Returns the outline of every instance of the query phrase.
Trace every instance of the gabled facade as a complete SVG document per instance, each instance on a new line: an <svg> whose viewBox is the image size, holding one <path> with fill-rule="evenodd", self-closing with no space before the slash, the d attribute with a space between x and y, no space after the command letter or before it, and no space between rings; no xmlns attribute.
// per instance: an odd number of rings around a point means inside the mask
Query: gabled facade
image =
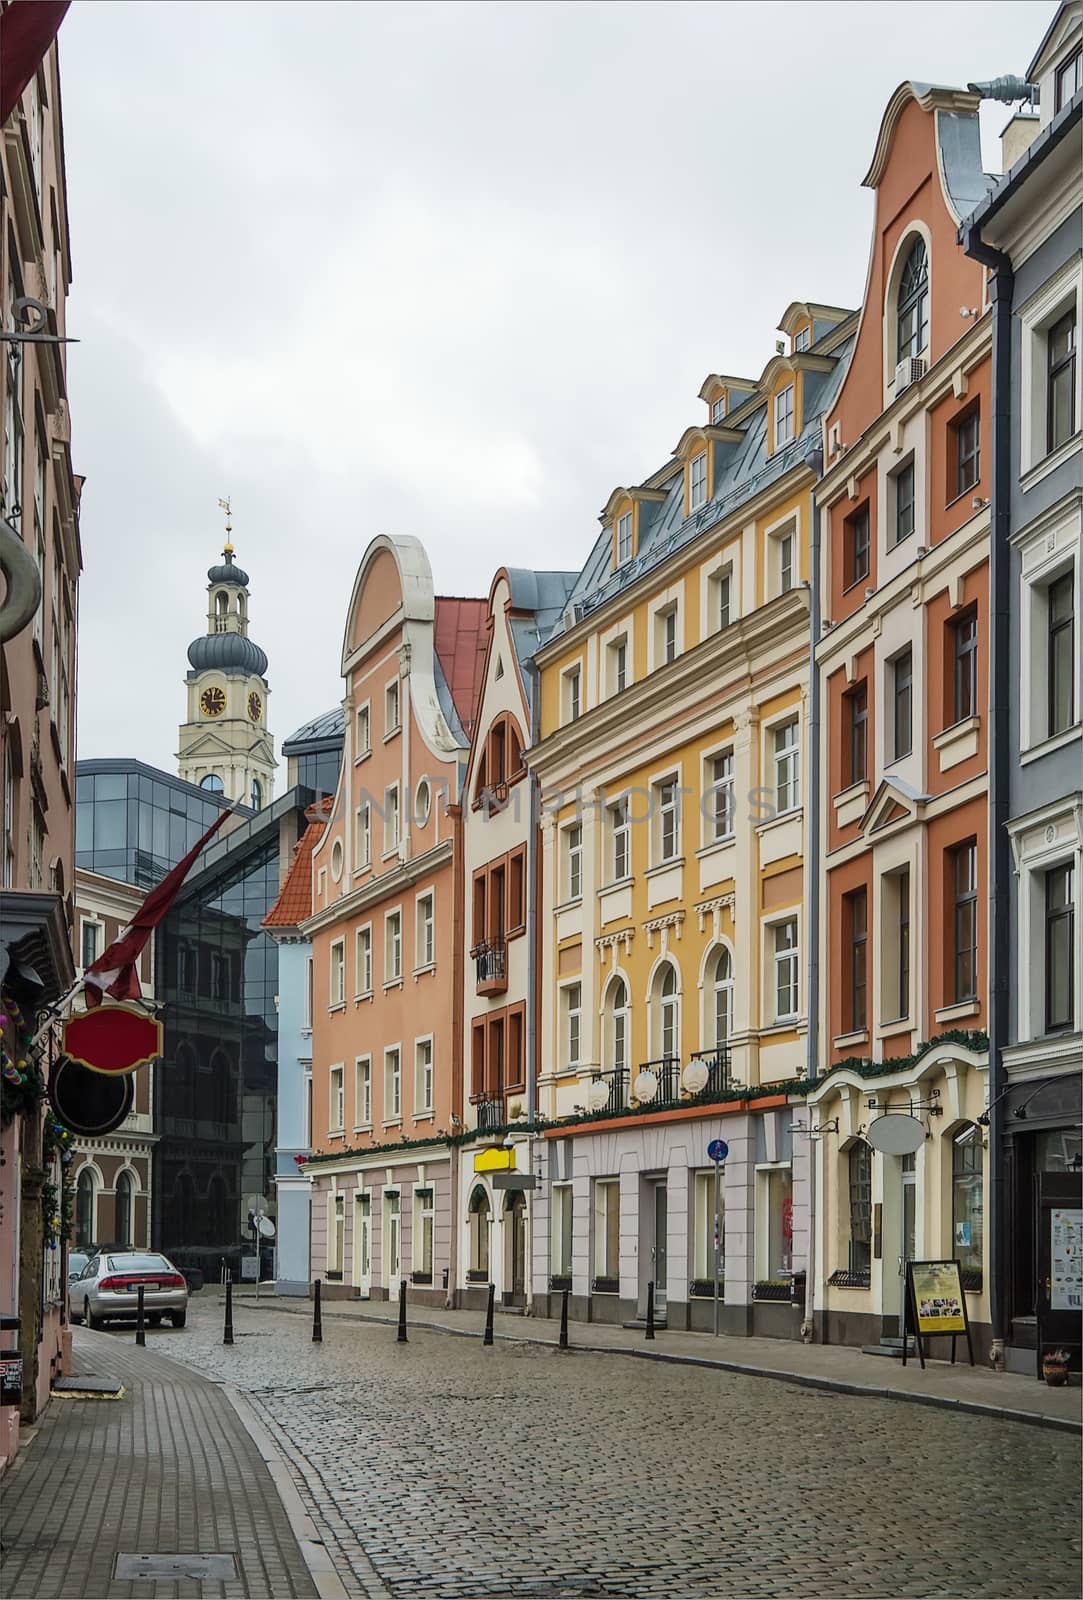
<svg viewBox="0 0 1083 1600"><path fill-rule="evenodd" d="M973 1321L988 1335L984 1138L975 1119L985 1105L988 945L990 326L983 271L958 246L957 227L990 186L979 165L978 94L904 82L888 104L866 182L876 206L866 290L853 356L838 397L825 412L819 584L824 606L823 632L816 654L826 753L820 795L824 819L819 932L823 1003L816 1055L827 1077L810 1095L810 1123L833 1130L817 1139L817 1322L819 1336L832 1341L876 1340L898 1334L905 1258L959 1257ZM928 1136L915 1156L890 1156L873 1151L864 1134L875 1115L910 1108L927 1122Z"/></svg>
<svg viewBox="0 0 1083 1600"><path fill-rule="evenodd" d="M312 916L299 926L312 945L312 1272L343 1294L395 1296L404 1278L418 1298L444 1301L452 1269L450 1134L461 1096L462 993L461 858L456 811L476 710L485 632L485 601L436 598L427 556L416 538L380 538L371 542L359 568L347 614L343 650L345 736L342 769L330 819L312 854Z"/></svg>
<svg viewBox="0 0 1083 1600"><path fill-rule="evenodd" d="M548 1272L540 1272L535 1294L570 1289L573 1314L613 1322L643 1315L652 1283L656 1308L678 1327L708 1325L714 1277L713 1173L706 1145L720 1136L730 1145L724 1188L724 1327L731 1332L792 1330L790 1273L803 1267L807 1149L793 1141L785 1085L808 1071L807 903L804 863L811 848L809 666L814 509L822 414L835 401L856 319L832 308L813 307L794 324L809 335L772 358L757 383L711 375L700 392L709 414L682 435L669 462L639 487L615 490L601 516L602 530L557 628L536 656L542 691L539 738L527 757L542 794L540 959L545 977L540 1019L538 1112L563 1124L546 1131L546 1178L535 1207L550 1236Z"/></svg>

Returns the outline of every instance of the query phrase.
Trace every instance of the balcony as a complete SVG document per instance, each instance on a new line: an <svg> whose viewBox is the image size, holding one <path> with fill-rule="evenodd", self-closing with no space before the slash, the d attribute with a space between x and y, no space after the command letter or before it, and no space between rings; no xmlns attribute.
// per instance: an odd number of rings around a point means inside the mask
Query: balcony
<svg viewBox="0 0 1083 1600"><path fill-rule="evenodd" d="M503 1093L477 1095L474 1101L477 1119L477 1128L481 1131L491 1131L504 1127L506 1118Z"/></svg>
<svg viewBox="0 0 1083 1600"><path fill-rule="evenodd" d="M598 1073L588 1089L588 1109L596 1115L616 1115L626 1110L669 1109L697 1103L715 1103L732 1098L743 1087L733 1079L729 1049L725 1047L694 1053L685 1067L679 1057L669 1056L642 1063L637 1069L618 1068ZM652 1075L655 1084L643 1079L646 1072ZM599 1085L605 1085L605 1098Z"/></svg>
<svg viewBox="0 0 1083 1600"><path fill-rule="evenodd" d="M493 995L505 992L507 988L506 942L502 939L489 941L476 947L473 953L475 961L476 979L476 991L478 995Z"/></svg>

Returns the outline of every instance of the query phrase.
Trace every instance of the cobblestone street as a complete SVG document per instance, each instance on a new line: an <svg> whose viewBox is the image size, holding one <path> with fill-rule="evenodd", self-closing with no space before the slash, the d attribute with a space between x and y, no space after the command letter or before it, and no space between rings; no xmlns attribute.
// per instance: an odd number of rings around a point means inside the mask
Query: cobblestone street
<svg viewBox="0 0 1083 1600"><path fill-rule="evenodd" d="M236 1345L222 1347L220 1302L195 1296L187 1329L152 1334L151 1347L245 1393L300 1477L299 1485L349 1593L403 1600L665 1596L683 1600L719 1596L1073 1596L1079 1593L1079 1439L1059 1432L888 1401L861 1399L722 1373L499 1342L487 1350L476 1340L412 1330L407 1346L397 1345L392 1327L325 1318L323 1345L312 1345L307 1317L238 1307Z"/></svg>

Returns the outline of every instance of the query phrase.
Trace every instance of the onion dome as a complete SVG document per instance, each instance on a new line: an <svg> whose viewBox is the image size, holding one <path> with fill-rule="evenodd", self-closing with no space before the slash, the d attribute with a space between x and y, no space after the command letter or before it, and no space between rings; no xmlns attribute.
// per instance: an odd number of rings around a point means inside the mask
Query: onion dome
<svg viewBox="0 0 1083 1600"><path fill-rule="evenodd" d="M211 635L194 640L190 645L187 652L190 665L197 672L211 669L227 672L238 672L248 675L265 676L268 665L268 656L258 645L238 632L230 631Z"/></svg>
<svg viewBox="0 0 1083 1600"><path fill-rule="evenodd" d="M209 584L229 584L239 587L247 588L249 581L249 574L233 562L233 546L228 542L223 549L223 562L212 566L208 571Z"/></svg>

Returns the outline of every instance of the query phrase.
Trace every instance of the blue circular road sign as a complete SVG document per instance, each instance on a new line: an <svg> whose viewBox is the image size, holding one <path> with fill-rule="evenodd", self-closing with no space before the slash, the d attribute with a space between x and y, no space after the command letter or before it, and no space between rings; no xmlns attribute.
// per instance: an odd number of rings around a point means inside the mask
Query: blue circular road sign
<svg viewBox="0 0 1083 1600"><path fill-rule="evenodd" d="M729 1146L724 1140L718 1139L712 1141L707 1148L708 1158L717 1163L725 1162L729 1153Z"/></svg>

